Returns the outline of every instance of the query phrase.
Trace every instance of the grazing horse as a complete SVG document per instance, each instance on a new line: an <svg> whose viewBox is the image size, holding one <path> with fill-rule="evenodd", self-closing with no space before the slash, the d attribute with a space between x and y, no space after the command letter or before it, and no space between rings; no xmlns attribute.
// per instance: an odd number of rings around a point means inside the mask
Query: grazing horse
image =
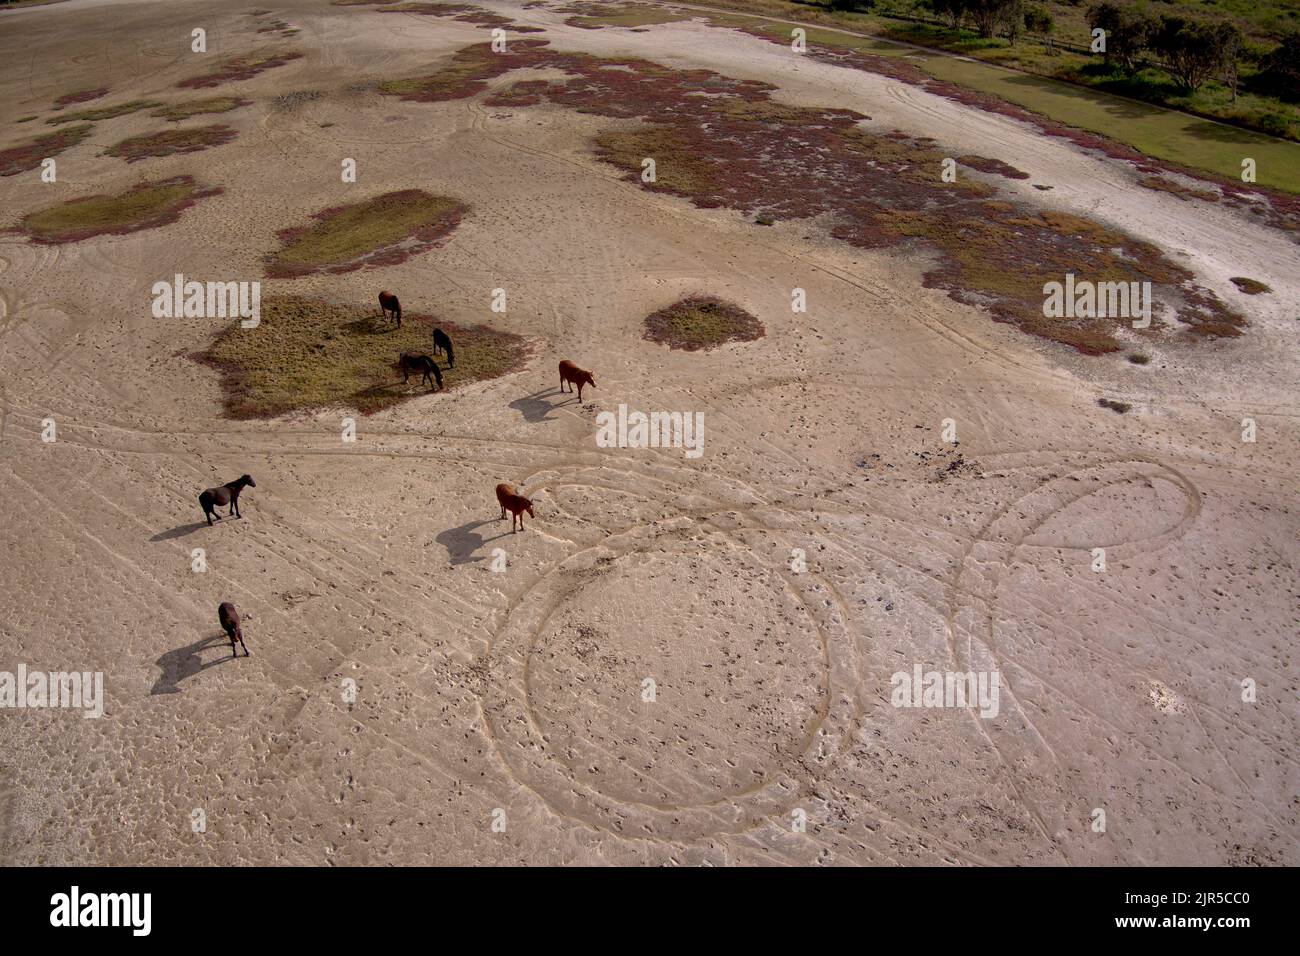
<svg viewBox="0 0 1300 956"><path fill-rule="evenodd" d="M442 389L442 376L439 368L435 361L427 355L420 353L402 352L399 358L399 363L404 376L403 383L407 382L412 371L422 373L422 382L429 382L431 389L433 384L430 380L430 374L436 380L438 388Z"/></svg>
<svg viewBox="0 0 1300 956"><path fill-rule="evenodd" d="M523 530L524 526L522 514L526 512L531 517L535 517L531 500L517 493L509 483L501 483L496 486L496 493L498 501L501 506L501 518L505 519L507 508L512 512L512 534L515 530L515 520L518 519L519 529Z"/></svg>
<svg viewBox="0 0 1300 956"><path fill-rule="evenodd" d="M232 657L237 657L236 640L243 648L246 656L251 656L244 642L239 615L234 605L228 602L224 602L219 605L218 615L221 626L231 641Z"/></svg>
<svg viewBox="0 0 1300 956"><path fill-rule="evenodd" d="M249 475L245 474L236 480L221 486L204 490L199 497L199 501L204 511L209 527L213 522L213 517L221 521L221 516L214 511L217 505L229 505L230 509L229 513L238 518L242 518L238 505L239 494L245 486L256 487L255 483Z"/></svg>
<svg viewBox="0 0 1300 956"><path fill-rule="evenodd" d="M433 331L434 352L445 352L447 359L449 368L454 368L454 350L451 340L448 335L439 328Z"/></svg>
<svg viewBox="0 0 1300 956"><path fill-rule="evenodd" d="M559 363L559 370L561 381L561 389L563 393L565 384L569 382L571 391L573 384L577 386L578 399L581 403L582 389L585 384L595 388L593 373L580 368L568 360L564 360Z"/></svg>
<svg viewBox="0 0 1300 956"><path fill-rule="evenodd" d="M396 295L385 290L380 292L378 297L381 307L381 311L386 319L390 311L394 315L397 327L400 328L401 322L401 308L400 303Z"/></svg>

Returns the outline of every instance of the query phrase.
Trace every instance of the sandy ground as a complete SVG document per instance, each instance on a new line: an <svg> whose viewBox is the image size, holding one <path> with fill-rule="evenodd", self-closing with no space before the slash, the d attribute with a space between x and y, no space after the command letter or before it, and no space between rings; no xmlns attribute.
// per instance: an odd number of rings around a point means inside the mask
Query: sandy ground
<svg viewBox="0 0 1300 956"><path fill-rule="evenodd" d="M1159 244L1252 321L1242 339L1153 349L1150 366L1088 358L1026 336L921 285L922 258L849 249L808 221L760 229L737 215L642 191L590 157L586 141L608 121L555 108L491 109L480 100L409 104L355 89L362 82L426 72L446 53L489 37L469 24L290 0L273 9L303 32L285 43L305 58L229 88L257 105L211 119L240 129L233 145L131 165L98 154L118 138L158 127L145 113L108 121L59 160L59 183L40 184L36 172L0 179L0 228L51 202L184 172L225 190L164 229L48 247L0 236L0 668L103 671L108 713L94 721L67 710L0 711L0 863L1297 864L1297 618L1300 248L1229 210L1139 189L1129 168L879 76L816 63L756 39L682 23L642 31L569 29L558 12L492 3L562 49L641 57L775 83L786 102L851 107L893 127L1026 169L1023 200L1090 214ZM172 276L256 280L277 231L328 205L408 186L460 197L475 207L445 247L385 270L264 283L264 288L370 303L379 287L399 290L405 306L529 335L534 356L520 373L360 419L356 444L340 441L342 409L261 423L223 420L216 374L182 357L210 340L214 321L152 319L149 286ZM188 31L205 26L214 56L257 47L249 5L74 0L0 16L0 112L9 146L41 130L12 123L73 89L109 84L113 98L160 95L199 69ZM705 354L674 353L639 338L643 316L693 291L728 297L763 319L767 337ZM596 447L595 415L618 406L704 413L705 454ZM998 671L1001 713L891 707L891 673L924 669ZM241 521L202 526L196 492L249 471ZM491 492L504 479L536 497L537 519L511 536ZM240 606L252 658L229 661L214 609L224 599ZM597 371L584 408L558 393L553 365L563 356ZM1225 281L1238 274L1268 282L1275 294L1246 298ZM325 94L282 111L273 97L302 89ZM339 183L342 158L358 159L359 183ZM490 289L508 288L507 314L489 312ZM808 290L809 314L790 313L794 286ZM1126 416L1096 406L1103 395L1133 403ZM44 417L58 422L58 442L39 441ZM941 441L944 418L955 419L959 446ZM1240 441L1242 418L1258 422L1258 441ZM202 547L210 569L193 574L190 550ZM1106 548L1107 571L1091 571L1094 547Z"/></svg>

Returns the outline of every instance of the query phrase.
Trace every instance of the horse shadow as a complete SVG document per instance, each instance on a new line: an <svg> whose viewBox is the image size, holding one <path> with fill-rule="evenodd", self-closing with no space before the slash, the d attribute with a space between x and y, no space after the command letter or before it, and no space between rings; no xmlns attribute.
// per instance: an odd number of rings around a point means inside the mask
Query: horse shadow
<svg viewBox="0 0 1300 956"><path fill-rule="evenodd" d="M558 394L558 390L550 389L545 389L509 403L509 407L520 411L526 422L535 423L556 420L550 415L558 406L548 401L543 400L543 396Z"/></svg>
<svg viewBox="0 0 1300 956"><path fill-rule="evenodd" d="M166 531L155 534L149 540L152 542L157 542L174 539L186 536L207 526L207 521L199 521L175 527Z"/></svg>
<svg viewBox="0 0 1300 956"><path fill-rule="evenodd" d="M367 316L343 324L342 328L349 333L356 334L383 335L398 331L397 325L392 320L384 319L373 316Z"/></svg>
<svg viewBox="0 0 1300 956"><path fill-rule="evenodd" d="M162 671L151 690L151 695L181 693L179 682L200 673L205 669L236 659L226 654L204 663L199 653L219 642L226 651L229 647L229 637L223 632L219 632L184 647L173 649L162 654L156 662Z"/></svg>
<svg viewBox="0 0 1300 956"><path fill-rule="evenodd" d="M495 522L488 520L481 520L467 523L459 527L445 530L436 535L435 540L446 548L453 566L482 561L483 557L474 553L488 543L506 535L503 533L487 539L473 530Z"/></svg>

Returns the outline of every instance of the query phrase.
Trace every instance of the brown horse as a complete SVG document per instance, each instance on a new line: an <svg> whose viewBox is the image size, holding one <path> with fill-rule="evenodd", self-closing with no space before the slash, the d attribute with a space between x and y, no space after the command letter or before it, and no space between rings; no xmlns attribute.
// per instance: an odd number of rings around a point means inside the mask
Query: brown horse
<svg viewBox="0 0 1300 956"><path fill-rule="evenodd" d="M517 517L520 531L524 528L522 515L525 511L531 517L535 517L532 500L516 493L514 487L507 483L501 483L496 486L496 495L501 508L501 518L505 519L507 508L512 514L512 534L515 530L515 521Z"/></svg>
<svg viewBox="0 0 1300 956"><path fill-rule="evenodd" d="M566 383L570 384L570 392L576 384L579 403L581 402L583 385L589 385L595 389L594 377L592 372L584 370L567 360L562 360L559 364L559 370L561 381L561 392L565 391L564 387Z"/></svg>
<svg viewBox="0 0 1300 956"><path fill-rule="evenodd" d="M394 316L397 327L400 328L401 322L401 308L400 303L396 295L385 290L380 292L378 297L381 307L381 311L386 319L390 311Z"/></svg>
<svg viewBox="0 0 1300 956"><path fill-rule="evenodd" d="M215 510L216 506L228 505L230 509L227 516L231 514L238 518L242 518L238 505L239 494L245 486L256 487L255 483L249 475L245 474L236 480L221 486L204 490L198 498L206 517L208 525L211 526L214 518L221 521L221 517Z"/></svg>
<svg viewBox="0 0 1300 956"><path fill-rule="evenodd" d="M442 388L443 380L439 367L433 359L427 355L420 353L402 352L399 357L399 364L403 374L403 383L407 382L412 371L422 373L422 382L429 382L431 389L433 384L430 380L430 374L436 380L438 388Z"/></svg>
<svg viewBox="0 0 1300 956"><path fill-rule="evenodd" d="M219 605L218 615L221 626L231 641L232 657L237 657L236 640L243 648L246 656L251 656L244 642L239 615L234 605L228 602L224 602Z"/></svg>

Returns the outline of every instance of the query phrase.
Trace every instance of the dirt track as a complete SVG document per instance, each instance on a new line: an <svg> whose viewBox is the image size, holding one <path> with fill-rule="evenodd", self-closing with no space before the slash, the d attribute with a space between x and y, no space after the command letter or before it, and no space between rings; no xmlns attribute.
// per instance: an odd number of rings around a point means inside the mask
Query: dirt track
<svg viewBox="0 0 1300 956"><path fill-rule="evenodd" d="M241 134L231 146L131 166L98 154L117 139L157 128L145 113L110 120L59 159L59 184L42 185L34 172L0 179L1 228L52 202L183 172L226 189L166 228L54 247L0 240L0 668L103 670L109 707L100 721L57 710L0 713L0 863L1296 863L1296 687L1300 246L1228 209L1140 189L1133 171L1023 127L874 75L799 59L771 43L694 24L587 32L553 11L486 2L562 49L643 58L775 83L788 103L858 109L878 123L1027 170L1019 198L1092 216L1156 243L1251 320L1241 339L1150 347L1151 365L1088 358L1020 334L922 284L919 256L850 249L806 221L767 228L638 189L592 158L586 143L607 121L561 109L399 103L353 86L428 70L438 57L489 37L468 23L291 1L275 9L302 32L285 44L305 58L230 87L256 104L221 117ZM212 323L151 318L149 286L173 275L256 279L277 232L356 189L368 194L417 187L462 198L475 209L443 248L388 269L263 284L268 289L368 303L380 287L400 289L405 306L529 335L535 356L523 372L359 420L356 445L339 441L344 409L255 424L222 420L216 375L183 357L209 341ZM186 37L203 24L217 56L258 45L246 10L205 3L69 2L0 16L5 146L41 131L13 122L86 85L110 85L114 98L163 95L195 69ZM733 300L765 322L765 338L705 354L674 353L640 339L642 317L693 291ZM597 448L595 414L619 406L704 412L706 454ZM890 674L925 668L999 671L1001 714L891 707ZM246 472L258 480L240 501L246 518L202 526L197 491ZM524 534L505 531L491 489L504 479L538 501ZM239 605L252 658L229 662L215 620L219 600ZM558 393L554 367L564 356L598 372L587 408ZM1227 277L1262 279L1274 293L1244 297ZM305 89L325 94L280 110L275 95ZM339 160L358 159L359 184L340 186ZM509 288L509 312L488 312L489 290ZM809 314L790 314L794 286L807 290ZM1125 416L1097 407L1099 396L1133 403ZM1239 440L1244 416L1258 421L1258 442ZM209 571L190 572L194 547L206 548ZM58 442L39 441L46 416L58 422ZM1258 703L1241 702L1242 679L1257 681ZM945 418L956 420L958 446L940 440ZM208 833L191 832L192 809L206 811ZM807 833L791 832L793 809L807 811ZM507 552L508 571L490 571L494 547ZM792 550L806 552L808 572L791 573ZM1095 547L1106 548L1107 572L1090 570ZM1105 808L1107 832L1091 832L1093 809ZM342 702L343 679L357 681L356 704Z"/></svg>

